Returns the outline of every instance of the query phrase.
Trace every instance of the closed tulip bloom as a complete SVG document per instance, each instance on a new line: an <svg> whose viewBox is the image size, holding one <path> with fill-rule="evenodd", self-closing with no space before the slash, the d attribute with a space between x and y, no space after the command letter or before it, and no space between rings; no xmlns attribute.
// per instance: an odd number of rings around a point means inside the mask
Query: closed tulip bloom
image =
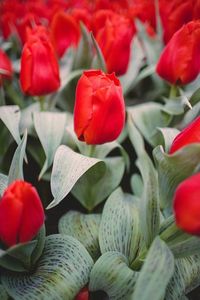
<svg viewBox="0 0 200 300"><path fill-rule="evenodd" d="M200 69L200 50L199 46L200 40L200 21L192 21L182 27L173 36L162 52L156 68L158 75L172 84L184 85L194 80L198 76Z"/></svg>
<svg viewBox="0 0 200 300"><path fill-rule="evenodd" d="M51 42L46 29L42 26L37 26L32 30L27 32L27 41L24 46L22 53L21 60L21 64L20 79L21 87L23 92L33 96L39 96L54 92L59 88L60 84L59 72L59 68L54 48Z"/></svg>
<svg viewBox="0 0 200 300"><path fill-rule="evenodd" d="M33 239L37 234L44 222L44 212L42 204L39 196L35 188L30 184L26 182L21 180L17 180L10 185L5 191L0 201L0 239L5 245L9 247L14 245L18 243L22 243L27 242Z"/></svg>
<svg viewBox="0 0 200 300"><path fill-rule="evenodd" d="M6 54L1 48L0 51L0 86L2 85L2 81L5 79L11 79L13 72L12 65L10 60Z"/></svg>
<svg viewBox="0 0 200 300"><path fill-rule="evenodd" d="M96 33L95 37L103 54L107 67L108 73L114 72L118 75L123 75L127 70L130 57L131 43L132 39L134 35L134 27L133 23L130 19L118 14L108 12L107 17L103 26L98 29L96 25L95 27ZM100 24L97 12L96 18ZM99 10L99 15L101 12ZM92 22L95 23L95 21Z"/></svg>
<svg viewBox="0 0 200 300"><path fill-rule="evenodd" d="M74 17L71 15L62 11L59 11L54 17L51 24L51 37L57 53L59 57L63 57L62 56L69 47L72 46L76 47L79 41L80 36L80 32L79 25Z"/></svg>
<svg viewBox="0 0 200 300"><path fill-rule="evenodd" d="M88 144L101 144L115 140L119 135L123 128L125 120L125 106L121 86L119 81L114 74L106 74L99 70L91 70L89 71L85 71L78 82L76 90L76 96L74 114L74 129L79 140L84 141Z"/></svg>
<svg viewBox="0 0 200 300"><path fill-rule="evenodd" d="M193 143L200 143L200 117L198 117L184 129L176 136L171 145L169 153L172 154L183 147Z"/></svg>
<svg viewBox="0 0 200 300"><path fill-rule="evenodd" d="M76 297L75 300L88 300L89 299L89 295L88 288L83 288Z"/></svg>
<svg viewBox="0 0 200 300"><path fill-rule="evenodd" d="M173 204L174 213L177 226L187 233L194 235L200 235L200 172L190 177L185 180L180 184L178 186L175 192Z"/></svg>

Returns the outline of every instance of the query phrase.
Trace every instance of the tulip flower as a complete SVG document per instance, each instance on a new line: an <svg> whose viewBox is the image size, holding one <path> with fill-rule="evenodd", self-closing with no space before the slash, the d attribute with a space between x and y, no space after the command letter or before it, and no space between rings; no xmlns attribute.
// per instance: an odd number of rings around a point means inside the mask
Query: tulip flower
<svg viewBox="0 0 200 300"><path fill-rule="evenodd" d="M1 48L0 51L0 86L2 85L2 81L5 79L10 79L12 76L13 71L12 69L12 65L10 60L6 54Z"/></svg>
<svg viewBox="0 0 200 300"><path fill-rule="evenodd" d="M42 26L38 26L31 30L27 31L27 40L25 44L22 52L21 63L20 80L21 86L23 92L33 96L39 96L54 92L59 88L60 84L59 72L59 68L54 48L51 42L46 29Z"/></svg>
<svg viewBox="0 0 200 300"><path fill-rule="evenodd" d="M130 57L131 43L132 39L134 35L134 27L133 23L130 19L116 13L112 13L108 12L107 17L104 23L104 26L100 27L99 29L95 28L96 32L95 38L99 45L103 54L107 67L108 73L114 72L118 75L123 75L127 70ZM96 17L98 20L98 15ZM101 11L98 12L101 13ZM92 22L95 23L95 21Z"/></svg>
<svg viewBox="0 0 200 300"><path fill-rule="evenodd" d="M44 222L44 212L42 204L39 196L35 188L30 184L26 182L21 180L17 180L10 185L5 191L0 201L0 239L5 245L9 247L14 245L18 243L22 243L27 242L33 239L37 234Z"/></svg>
<svg viewBox="0 0 200 300"><path fill-rule="evenodd" d="M200 117L197 117L197 118L178 134L173 141L171 146L170 149L169 153L172 154L183 147L193 143L200 143Z"/></svg>
<svg viewBox="0 0 200 300"><path fill-rule="evenodd" d="M76 297L75 300L88 300L89 298L89 293L87 288L83 288Z"/></svg>
<svg viewBox="0 0 200 300"><path fill-rule="evenodd" d="M79 24L77 24L76 19L72 16L62 11L59 11L54 17L51 24L51 37L57 53L60 58L70 46L72 46L76 47L79 41L80 35L80 33Z"/></svg>
<svg viewBox="0 0 200 300"><path fill-rule="evenodd" d="M177 85L177 84L184 85L194 80L198 76L200 69L200 50L199 46L200 40L200 21L192 21L185 25L179 30L175 33L161 54L160 58L158 62L156 70L159 76L166 80L172 84Z"/></svg>
<svg viewBox="0 0 200 300"><path fill-rule="evenodd" d="M177 226L187 233L194 235L200 235L200 172L190 177L185 180L180 184L178 186L175 192L173 204L174 213Z"/></svg>
<svg viewBox="0 0 200 300"><path fill-rule="evenodd" d="M76 90L76 96L74 114L74 129L79 140L84 141L88 144L101 144L115 140L119 135L123 128L125 120L125 106L121 86L119 81L114 74L106 74L99 70L90 70L84 72L78 82Z"/></svg>

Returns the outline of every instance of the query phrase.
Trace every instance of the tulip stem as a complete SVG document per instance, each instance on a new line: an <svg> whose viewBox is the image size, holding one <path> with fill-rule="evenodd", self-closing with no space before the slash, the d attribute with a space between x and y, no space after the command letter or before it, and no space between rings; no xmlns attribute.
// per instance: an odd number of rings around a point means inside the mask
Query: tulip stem
<svg viewBox="0 0 200 300"><path fill-rule="evenodd" d="M93 157L94 156L95 148L96 148L95 145L88 145L88 155L89 157Z"/></svg>
<svg viewBox="0 0 200 300"><path fill-rule="evenodd" d="M178 90L176 85L171 85L169 96L169 99L173 99L176 98L177 94L177 92Z"/></svg>
<svg viewBox="0 0 200 300"><path fill-rule="evenodd" d="M40 96L39 99L40 107L40 111L42 111L40 112L45 111L45 104L44 106L45 102L45 97L44 96Z"/></svg>

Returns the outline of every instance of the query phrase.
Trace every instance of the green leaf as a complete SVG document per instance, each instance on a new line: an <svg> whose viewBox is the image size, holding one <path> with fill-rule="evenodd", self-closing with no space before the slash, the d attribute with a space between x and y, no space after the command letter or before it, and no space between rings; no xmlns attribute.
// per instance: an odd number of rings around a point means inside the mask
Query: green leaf
<svg viewBox="0 0 200 300"><path fill-rule="evenodd" d="M39 231L36 237L35 238L36 242L37 242L35 247L31 255L31 264L34 265L35 265L35 264L40 257L43 251L45 245L46 229L44 224Z"/></svg>
<svg viewBox="0 0 200 300"><path fill-rule="evenodd" d="M140 198L141 198L144 187L142 179L140 175L138 174L133 174L131 178L131 187L133 194L139 197Z"/></svg>
<svg viewBox="0 0 200 300"><path fill-rule="evenodd" d="M100 69L104 72L107 73L107 69L105 60L101 50L92 32L91 33L91 39L93 43L93 45L96 51L96 54L93 59L92 64L92 69Z"/></svg>
<svg viewBox="0 0 200 300"><path fill-rule="evenodd" d="M36 246L37 242L36 240L26 243L18 244L9 248L6 250L1 250L0 255L0 266L8 270L19 272L28 272L31 266L31 257L34 250Z"/></svg>
<svg viewBox="0 0 200 300"><path fill-rule="evenodd" d="M145 148L144 141L140 133L136 127L134 123L134 121L131 113L128 110L127 124L128 134L131 142L136 152L137 156L139 156L145 153Z"/></svg>
<svg viewBox="0 0 200 300"><path fill-rule="evenodd" d="M163 107L162 105L157 103L150 102L148 103L142 104L134 106L128 108L128 112L131 116L132 120L136 126L150 145L155 146L157 145L157 141L154 137L156 133L156 128L159 127L166 127L169 123L171 119L171 117L162 111Z"/></svg>
<svg viewBox="0 0 200 300"><path fill-rule="evenodd" d="M173 255L169 249L166 244L157 237L152 244L144 263L135 286L135 290L131 299L136 300L140 299L141 300L147 300L151 299L158 300L163 299L165 292L167 286L174 272L174 260Z"/></svg>
<svg viewBox="0 0 200 300"><path fill-rule="evenodd" d="M101 290L105 291L108 295L110 300L124 300L129 295L133 292L135 283L138 277L138 273L131 270L128 266L128 262L125 256L120 253L112 251L114 252L109 252L105 253L98 259L93 268L91 272L90 278L89 289L91 291L96 291Z"/></svg>
<svg viewBox="0 0 200 300"><path fill-rule="evenodd" d="M23 163L25 155L25 152L27 140L27 130L24 135L22 140L18 146L14 154L9 171L8 180L8 185L17 179L22 179L22 181L24 177L23 174Z"/></svg>
<svg viewBox="0 0 200 300"><path fill-rule="evenodd" d="M128 260L131 263L134 259L139 249L140 245L140 240L141 236L139 228L139 212L137 206L132 197L125 196L120 188L119 188L111 194L106 203L102 214L102 218L99 231L99 241L101 252L104 253L110 251L117 251L123 254Z"/></svg>
<svg viewBox="0 0 200 300"><path fill-rule="evenodd" d="M171 209L172 201L173 196L176 188L182 181L193 174L198 171L199 163L200 163L199 159L200 155L200 144L192 144L194 145L189 145L177 151L172 155L166 154L161 146L156 147L153 152L154 157L157 164L159 184L160 192L159 190L161 207L163 208L167 208Z"/></svg>
<svg viewBox="0 0 200 300"><path fill-rule="evenodd" d="M36 131L43 148L46 156L46 159L42 169L40 173L39 178L41 178L51 165L53 161L55 153L57 149L61 142L64 132L66 120L66 114L64 113L48 112L36 112L38 113L34 113L33 117L35 129Z"/></svg>
<svg viewBox="0 0 200 300"><path fill-rule="evenodd" d="M91 168L79 179L75 185L72 190L72 194L77 198L82 205L90 211L109 196L112 191L119 185L125 170L125 163L123 157L110 157L103 160L105 165L100 164L96 164L95 166Z"/></svg>
<svg viewBox="0 0 200 300"><path fill-rule="evenodd" d="M120 81L122 86L124 95L125 95L129 92L132 87L132 86L137 78L139 72L144 63L144 53L143 48L137 37L134 37L131 44L131 55L130 57L128 69L124 75L120 77Z"/></svg>
<svg viewBox="0 0 200 300"><path fill-rule="evenodd" d="M4 192L5 188L6 189L8 185L8 176L5 175L0 173L0 196L2 196Z"/></svg>
<svg viewBox="0 0 200 300"><path fill-rule="evenodd" d="M144 187L140 204L140 217L141 223L140 221L142 231L145 241L147 247L149 247L156 236L159 232L160 224L160 216L159 199L158 180L158 176L153 164L148 155L144 153L144 154L139 157L137 161L137 165L141 173Z"/></svg>
<svg viewBox="0 0 200 300"><path fill-rule="evenodd" d="M174 139L176 136L176 135L180 133L180 131L175 128L172 128L166 127L164 128L157 128L157 132L158 131L156 135L157 135L157 139L160 140L160 143L157 143L163 146L166 152L168 152Z"/></svg>
<svg viewBox="0 0 200 300"><path fill-rule="evenodd" d="M58 227L59 233L68 235L73 237L80 241L84 246L90 254L92 258L96 260L100 255L99 241L98 240L100 220L101 220L101 215L99 214L88 214L88 215L74 211L69 211L69 212L62 216L60 220L59 221Z"/></svg>
<svg viewBox="0 0 200 300"><path fill-rule="evenodd" d="M9 300L9 296L6 291L2 284L0 284L0 299L3 300Z"/></svg>
<svg viewBox="0 0 200 300"><path fill-rule="evenodd" d="M19 131L20 113L19 107L14 105L12 105L7 106L1 106L0 109L0 118L5 125L8 129L17 143L18 144L20 144L21 140Z"/></svg>
<svg viewBox="0 0 200 300"><path fill-rule="evenodd" d="M40 106L39 101L37 102L32 104L27 107L21 111L21 117L19 126L21 134L25 132L26 129L28 132L28 134L32 134L32 136L35 132L34 131L33 120L32 115L33 117L33 113L41 111L40 110Z"/></svg>
<svg viewBox="0 0 200 300"><path fill-rule="evenodd" d="M191 291L199 285L200 275L200 255L194 255L189 257L177 259L175 262L175 269L174 274L169 283L167 287L165 298L167 300L177 300L182 299L183 296Z"/></svg>
<svg viewBox="0 0 200 300"><path fill-rule="evenodd" d="M47 208L51 208L55 206L61 202L71 190L80 177L89 169L93 166L98 163L105 164L98 159L86 157L73 151L67 146L61 145L57 150L54 159L53 167L51 177L51 190L54 197L54 200L49 204Z"/></svg>
<svg viewBox="0 0 200 300"><path fill-rule="evenodd" d="M88 282L90 272L93 265L93 261L88 253L81 243L71 237L58 234L49 236L46 239L44 251L32 273L26 274L3 272L2 277L2 283L9 295L16 300L27 300L38 299L49 300L47 299L56 300L72 300L76 295Z"/></svg>

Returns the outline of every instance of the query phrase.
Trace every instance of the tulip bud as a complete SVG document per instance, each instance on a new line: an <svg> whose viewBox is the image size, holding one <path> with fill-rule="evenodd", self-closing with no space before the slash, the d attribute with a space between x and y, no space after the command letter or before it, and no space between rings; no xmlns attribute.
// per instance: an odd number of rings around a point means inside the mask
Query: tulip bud
<svg viewBox="0 0 200 300"><path fill-rule="evenodd" d="M175 33L169 42L166 46L161 54L160 58L158 62L156 70L159 75L160 76L172 84L178 84L183 85L188 83L194 80L198 76L200 69L200 50L199 46L200 40L200 21L192 21L182 27Z"/></svg>
<svg viewBox="0 0 200 300"><path fill-rule="evenodd" d="M2 85L2 81L5 79L9 79L12 77L13 69L12 71L12 66L11 62L5 52L1 49L0 50L0 86Z"/></svg>
<svg viewBox="0 0 200 300"><path fill-rule="evenodd" d="M200 117L197 117L197 118L176 136L171 145L169 153L172 154L183 147L193 143L200 143Z"/></svg>
<svg viewBox="0 0 200 300"><path fill-rule="evenodd" d="M51 38L53 42L54 46L59 57L61 57L70 46L72 46L76 47L78 43L80 37L80 33L79 24L77 24L76 19L72 16L64 12L60 11L54 16L54 17L51 24Z"/></svg>
<svg viewBox="0 0 200 300"><path fill-rule="evenodd" d="M38 96L47 94L55 91L59 88L60 84L59 72L59 68L56 56L55 51L50 41L48 34L46 30L43 26L38 26L31 30L27 31L27 40L22 51L21 64L20 81L23 92L33 96Z"/></svg>
<svg viewBox="0 0 200 300"><path fill-rule="evenodd" d="M9 247L14 245L18 243L22 243L27 242L33 239L37 234L44 222L44 212L42 204L39 196L35 188L30 184L26 182L21 180L17 180L10 185L5 191L0 201L0 239L5 245Z"/></svg>
<svg viewBox="0 0 200 300"><path fill-rule="evenodd" d="M185 180L180 184L178 186L175 192L173 206L175 217L176 223L179 228L188 233L194 235L200 235L200 172L190 177Z"/></svg>
<svg viewBox="0 0 200 300"><path fill-rule="evenodd" d="M118 75L123 75L127 70L130 57L131 42L134 34L134 26L130 19L118 14L114 13L107 12L107 17L104 18L105 20L104 26L103 26L98 29L95 25L95 29L97 33L95 37L102 51L107 67L108 73L114 72ZM99 18L97 13L96 19L98 20ZM99 11L99 14L101 14L101 11ZM95 21L92 22L95 24Z"/></svg>
<svg viewBox="0 0 200 300"><path fill-rule="evenodd" d="M79 140L84 141L88 144L101 144L115 140L119 135L123 128L125 120L125 106L121 86L119 81L114 74L106 74L99 70L90 70L84 72L78 82L76 92L76 96L74 114L74 129Z"/></svg>
<svg viewBox="0 0 200 300"><path fill-rule="evenodd" d="M88 300L89 298L89 293L87 288L83 288L76 297L75 300Z"/></svg>

